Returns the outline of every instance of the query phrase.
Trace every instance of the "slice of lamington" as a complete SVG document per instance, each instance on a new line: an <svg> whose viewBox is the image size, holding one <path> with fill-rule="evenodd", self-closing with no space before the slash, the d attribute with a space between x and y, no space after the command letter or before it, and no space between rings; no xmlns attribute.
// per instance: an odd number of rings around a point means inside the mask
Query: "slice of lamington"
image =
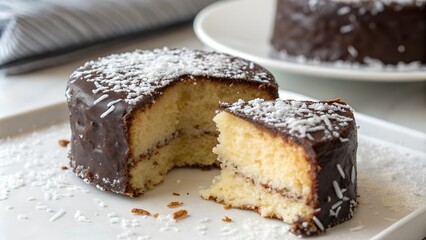
<svg viewBox="0 0 426 240"><path fill-rule="evenodd" d="M259 98L248 102L240 101L232 104L222 103L214 120L220 133L218 139L219 143L213 150L221 164L221 174L214 179L211 187L200 192L203 198L213 200L237 208L256 210L264 217L281 219L292 225L291 231L298 235L316 235L335 225L350 219L357 204L356 160L357 140L357 129L352 108L339 100L314 102L308 101L284 100L266 101Z"/></svg>

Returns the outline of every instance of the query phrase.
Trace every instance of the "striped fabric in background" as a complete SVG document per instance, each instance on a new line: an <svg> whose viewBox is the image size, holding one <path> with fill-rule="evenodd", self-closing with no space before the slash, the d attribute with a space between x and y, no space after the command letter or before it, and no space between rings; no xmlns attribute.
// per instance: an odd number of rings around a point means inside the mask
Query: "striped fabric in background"
<svg viewBox="0 0 426 240"><path fill-rule="evenodd" d="M17 74L70 61L77 58L80 54L72 54L80 49L115 38L147 32L176 24L190 21L200 10L216 0L13 0L0 0L0 68L6 74Z"/></svg>

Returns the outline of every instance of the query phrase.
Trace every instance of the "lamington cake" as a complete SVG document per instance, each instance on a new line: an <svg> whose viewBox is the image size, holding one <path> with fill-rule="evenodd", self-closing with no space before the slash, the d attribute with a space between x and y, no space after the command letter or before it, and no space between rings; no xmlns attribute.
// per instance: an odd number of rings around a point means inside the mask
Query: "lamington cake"
<svg viewBox="0 0 426 240"><path fill-rule="evenodd" d="M137 50L133 52L112 55L88 62L73 72L67 85L66 94L68 102L71 130L70 164L73 171L87 182L94 184L99 188L134 197L139 195L163 181L165 174L174 167L189 166L209 167L215 163L216 157L212 152L218 133L212 120L219 101L233 102L242 99L248 100L257 98L274 99L278 97L277 85L272 75L262 67L246 60L219 53L185 49L169 49L165 48L148 51Z"/></svg>
<svg viewBox="0 0 426 240"><path fill-rule="evenodd" d="M426 65L426 0L284 0L277 0L277 5L273 31L271 42L274 49L279 52L281 56L324 62L330 62L343 61L353 63L374 65L379 63L389 65L414 63Z"/></svg>
<svg viewBox="0 0 426 240"><path fill-rule="evenodd" d="M221 163L221 172L213 181L212 186L201 191L201 196L206 199L217 201L231 207L255 210L265 217L281 219L285 222L291 224L291 231L298 235L316 235L335 225L350 219L357 204L357 170L356 166L357 132L356 124L351 108L340 100L314 102L310 101L282 100L268 101L260 99L248 101L240 100L233 104L221 103L214 120L220 133L218 138L219 144L213 149Z"/></svg>

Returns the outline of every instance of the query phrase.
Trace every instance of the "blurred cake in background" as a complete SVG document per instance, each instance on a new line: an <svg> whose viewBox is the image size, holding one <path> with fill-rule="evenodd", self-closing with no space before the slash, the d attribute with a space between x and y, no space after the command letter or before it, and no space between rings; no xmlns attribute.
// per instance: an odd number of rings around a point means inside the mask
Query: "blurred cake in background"
<svg viewBox="0 0 426 240"><path fill-rule="evenodd" d="M297 0L277 0L277 6L275 20L271 42L274 49L278 51L280 56L291 57L304 61L325 62L348 62L355 65L364 64L400 65L413 64L418 66L426 63L426 0Z"/></svg>

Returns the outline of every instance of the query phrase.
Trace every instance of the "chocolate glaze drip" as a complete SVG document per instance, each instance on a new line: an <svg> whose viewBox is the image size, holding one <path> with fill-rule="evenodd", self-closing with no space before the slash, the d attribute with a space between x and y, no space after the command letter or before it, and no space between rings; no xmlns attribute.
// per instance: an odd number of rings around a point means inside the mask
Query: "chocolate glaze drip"
<svg viewBox="0 0 426 240"><path fill-rule="evenodd" d="M151 51L137 51L120 55L114 55L89 62L75 71L71 76L67 86L66 94L70 113L71 139L70 164L75 173L89 183L95 184L98 188L134 197L139 193L129 185L129 171L130 165L128 161L130 153L128 138L130 126L134 113L154 106L155 101L162 96L166 89L184 81L200 81L204 79L227 87L238 84L249 86L268 93L273 99L278 97L278 87L272 75L266 70L260 66L242 59L219 53L210 53L197 50L179 49L154 50L153 62L157 60L159 65L165 63L159 57L175 62L176 68L161 69L171 71L162 74L163 78L159 78L154 81L143 76L132 74L139 70L143 71L145 66L143 61L138 61L139 57L143 57L147 54L153 54ZM220 64L210 76L205 73L208 66L203 65L203 61L198 65L187 66L195 73L188 76L185 63L179 64L180 59L185 59L195 54L196 58L209 57L214 60L216 56L220 59L226 60L228 64ZM136 101L127 101L134 87L129 85L123 87L122 80L137 81L150 81L151 87L146 90L146 94L140 94ZM111 107L111 102L114 102L112 111L101 118ZM108 95L107 100L98 101L104 94ZM113 69L108 68L108 62L115 64ZM132 66L132 61L127 56L137 58ZM120 87L114 88L115 84Z"/></svg>
<svg viewBox="0 0 426 240"><path fill-rule="evenodd" d="M322 131L312 132L311 138L306 136L302 137L298 136L285 127L278 127L277 123L272 124L264 119L269 117L263 113L256 112L260 105L270 101L263 102L256 106L250 104L256 100L249 102L240 102L232 104L222 103L219 107L220 111L225 111L252 123L257 127L268 132L273 135L282 137L286 141L292 142L303 147L306 153L308 162L311 166L311 175L313 182L312 191L312 195L306 198L305 203L315 209L317 209L311 218L301 218L292 224L291 231L298 235L316 235L324 231L328 228L336 225L352 218L354 210L357 204L356 162L357 140L357 129L355 120L352 112L349 107L334 113L352 120L346 121L347 125L343 124L339 125L339 130L336 130L338 134L326 139ZM336 181L340 189L345 189L342 197L337 195L332 181ZM334 103L346 105L345 103L339 100L334 100L330 101L321 101L320 103L332 105ZM297 119L304 119L303 114L298 116L291 113L284 116L287 118L293 117ZM345 178L342 177L337 167L338 163L342 168ZM331 210L335 213L340 206L337 217L332 215ZM331 124L336 126L337 122L331 118ZM312 102L310 101L301 101L309 106ZM340 201L343 202L337 207L331 208ZM284 102L290 103L295 100L284 100ZM249 110L244 110L244 106L250 106ZM322 226L315 222L314 218L316 218ZM327 124L325 122L321 122L322 126Z"/></svg>
<svg viewBox="0 0 426 240"><path fill-rule="evenodd" d="M332 62L339 60L361 63L365 63L365 57L379 60L385 64L396 64L400 62L408 63L418 61L426 64L426 1L414 1L402 3L397 1L386 3L379 1L342 1L320 0L315 1L299 0L278 0L275 21L271 42L276 51L283 51L292 56L302 55L309 59L315 59Z"/></svg>

